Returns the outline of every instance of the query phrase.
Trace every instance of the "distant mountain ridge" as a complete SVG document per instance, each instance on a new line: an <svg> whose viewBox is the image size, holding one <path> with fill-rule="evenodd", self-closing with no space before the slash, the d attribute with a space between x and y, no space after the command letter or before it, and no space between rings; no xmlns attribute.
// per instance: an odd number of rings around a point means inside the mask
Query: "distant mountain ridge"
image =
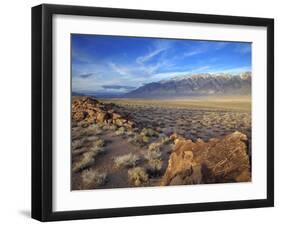
<svg viewBox="0 0 281 226"><path fill-rule="evenodd" d="M211 74L209 73L199 74L195 74L182 76L178 76L168 80L163 80L158 82L154 82L146 84L124 95L124 97L133 98L150 98L173 97L181 97L198 96L221 95L249 95L251 92L251 72L244 72L238 75L222 73Z"/></svg>

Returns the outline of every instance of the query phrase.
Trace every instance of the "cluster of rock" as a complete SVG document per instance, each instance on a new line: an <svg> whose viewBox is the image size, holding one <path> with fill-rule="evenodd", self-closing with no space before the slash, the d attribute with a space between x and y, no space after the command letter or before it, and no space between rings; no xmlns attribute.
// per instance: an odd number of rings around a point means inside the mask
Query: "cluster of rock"
<svg viewBox="0 0 281 226"><path fill-rule="evenodd" d="M76 122L84 121L90 124L91 123L104 123L111 124L124 127L127 128L132 128L135 126L134 122L129 119L128 116L121 115L120 113L115 112L114 108L114 104L108 104L102 103L95 99L90 97L73 97L72 102L72 119L75 123Z"/></svg>
<svg viewBox="0 0 281 226"><path fill-rule="evenodd" d="M251 181L250 166L249 158L247 154L247 136L239 132L235 132L220 139L214 138L206 142L200 139L195 142L176 135L172 136L175 144L169 159L168 166L165 173L160 182L161 185L172 185L195 184L221 183L236 182L246 182Z"/></svg>

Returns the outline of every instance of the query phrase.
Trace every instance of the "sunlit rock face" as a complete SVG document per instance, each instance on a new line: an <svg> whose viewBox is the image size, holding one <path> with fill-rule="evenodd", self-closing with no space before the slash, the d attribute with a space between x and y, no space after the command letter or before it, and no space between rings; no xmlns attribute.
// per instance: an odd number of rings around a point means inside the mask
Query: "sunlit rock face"
<svg viewBox="0 0 281 226"><path fill-rule="evenodd" d="M164 175L161 180L160 185L176 185L210 183L248 182L251 181L250 166L249 158L247 154L247 136L239 132L235 132L222 138L214 138L206 142L200 139L195 142L174 135L174 146L168 162L168 166Z"/></svg>

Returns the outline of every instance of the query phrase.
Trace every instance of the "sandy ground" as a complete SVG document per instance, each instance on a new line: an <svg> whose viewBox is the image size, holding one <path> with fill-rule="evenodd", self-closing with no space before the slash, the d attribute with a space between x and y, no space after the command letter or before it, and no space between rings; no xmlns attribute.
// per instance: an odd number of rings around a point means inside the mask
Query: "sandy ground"
<svg viewBox="0 0 281 226"><path fill-rule="evenodd" d="M143 156L147 150L147 148L141 148L130 143L129 143L125 137L117 136L111 131L107 131L98 137L105 141L105 149L106 149L105 153L100 155L96 158L95 164L91 168L98 171L103 172L107 172L108 179L106 184L99 187L104 189L109 188L115 188L134 187L128 183L128 168L117 168L114 164L114 157L124 155L129 153L133 153L138 155ZM80 173L76 173L78 174L73 174L72 181L72 189L74 190L81 189L81 182ZM168 145L163 147L162 151L163 169L165 169L168 163L169 153L168 155L169 149ZM157 186L161 175L150 181L150 186ZM147 166L143 158L137 166Z"/></svg>

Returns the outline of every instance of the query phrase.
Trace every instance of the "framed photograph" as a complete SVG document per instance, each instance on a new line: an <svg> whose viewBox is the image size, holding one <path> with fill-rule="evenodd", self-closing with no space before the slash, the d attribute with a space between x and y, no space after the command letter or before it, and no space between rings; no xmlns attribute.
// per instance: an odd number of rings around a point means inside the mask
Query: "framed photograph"
<svg viewBox="0 0 281 226"><path fill-rule="evenodd" d="M32 217L41 221L46 221L127 216L246 208L269 207L274 206L274 19L168 12L42 4L32 8Z"/></svg>

